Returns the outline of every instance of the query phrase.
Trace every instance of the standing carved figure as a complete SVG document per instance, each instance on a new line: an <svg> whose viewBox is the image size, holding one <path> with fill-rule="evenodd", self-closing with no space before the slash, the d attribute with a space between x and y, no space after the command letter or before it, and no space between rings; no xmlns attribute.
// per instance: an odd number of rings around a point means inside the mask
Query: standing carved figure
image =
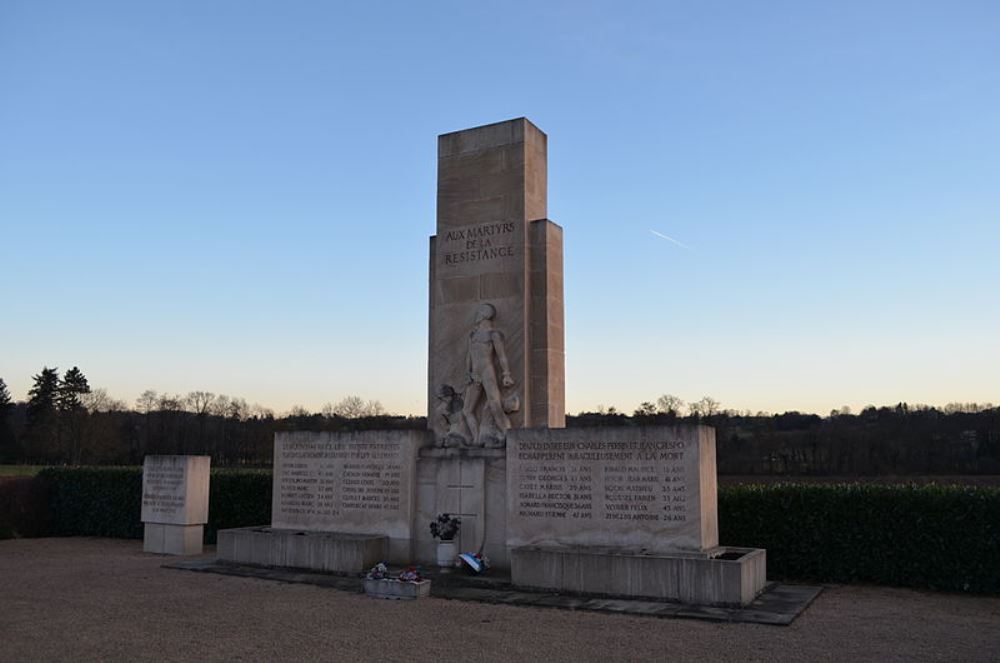
<svg viewBox="0 0 1000 663"><path fill-rule="evenodd" d="M506 432L511 426L501 393L501 387L510 387L514 384L505 350L503 333L494 328L495 308L492 304L483 303L476 310L474 326L469 336L467 366L469 382L464 393L463 415L473 443L480 447L486 444L484 421L478 421L475 415L477 407L484 394L486 399L484 414L488 412L496 430L495 444L500 447L505 439ZM495 361L499 364L501 378L498 382Z"/></svg>

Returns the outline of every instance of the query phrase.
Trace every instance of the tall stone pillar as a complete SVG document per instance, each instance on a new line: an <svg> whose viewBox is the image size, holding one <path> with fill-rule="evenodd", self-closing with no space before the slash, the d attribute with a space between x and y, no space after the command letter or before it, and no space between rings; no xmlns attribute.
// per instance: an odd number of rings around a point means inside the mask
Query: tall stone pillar
<svg viewBox="0 0 1000 663"><path fill-rule="evenodd" d="M430 240L430 300L428 421L438 447L503 448L508 428L565 426L562 243L562 228L547 219L547 136L524 117L438 136L437 234Z"/></svg>

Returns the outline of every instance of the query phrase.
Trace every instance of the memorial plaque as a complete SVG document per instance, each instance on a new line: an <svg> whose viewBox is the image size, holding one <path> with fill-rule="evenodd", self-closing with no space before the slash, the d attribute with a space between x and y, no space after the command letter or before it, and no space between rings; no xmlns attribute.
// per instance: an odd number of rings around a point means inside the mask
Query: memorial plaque
<svg viewBox="0 0 1000 663"><path fill-rule="evenodd" d="M272 528L348 533L381 534L394 538L410 538L412 514L414 464L417 450L425 441L426 434L422 431L365 431L348 433L287 432L275 434Z"/></svg>
<svg viewBox="0 0 1000 663"><path fill-rule="evenodd" d="M536 429L512 431L508 437L507 458L508 482L508 546L591 546L652 552L701 551L718 546L714 429L704 426L681 425L617 428Z"/></svg>
<svg viewBox="0 0 1000 663"><path fill-rule="evenodd" d="M145 523L180 525L192 525L207 523L210 461L210 456L166 455L145 456L143 470L143 484L141 508L141 520Z"/></svg>

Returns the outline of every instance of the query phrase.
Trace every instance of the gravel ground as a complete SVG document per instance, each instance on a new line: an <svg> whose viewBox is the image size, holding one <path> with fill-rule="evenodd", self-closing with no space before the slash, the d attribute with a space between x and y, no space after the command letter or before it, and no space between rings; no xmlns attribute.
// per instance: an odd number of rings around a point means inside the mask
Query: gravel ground
<svg viewBox="0 0 1000 663"><path fill-rule="evenodd" d="M829 587L792 626L784 627L636 617L429 599L412 602L382 601L331 589L164 569L160 567L166 558L142 553L140 541L78 538L0 540L0 661L220 661L306 659L310 660L549 661L774 661L905 660L1000 661L1000 599L860 586Z"/></svg>

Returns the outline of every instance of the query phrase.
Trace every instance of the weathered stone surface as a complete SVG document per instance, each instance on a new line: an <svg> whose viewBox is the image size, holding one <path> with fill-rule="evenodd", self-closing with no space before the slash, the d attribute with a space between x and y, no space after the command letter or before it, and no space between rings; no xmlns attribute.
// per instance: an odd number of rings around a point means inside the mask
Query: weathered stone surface
<svg viewBox="0 0 1000 663"><path fill-rule="evenodd" d="M344 433L324 432L288 432L275 434L274 477L272 504L272 528L382 535L389 537L392 557L405 557L409 554L413 513L414 468L417 449L426 444L427 432L401 430L397 431L368 431Z"/></svg>
<svg viewBox="0 0 1000 663"><path fill-rule="evenodd" d="M173 455L149 455L144 459L141 519L144 523L153 523L183 525L203 524L207 522L210 468L211 458L207 456Z"/></svg>
<svg viewBox="0 0 1000 663"><path fill-rule="evenodd" d="M495 568L506 568L508 564L506 541L506 455L503 449L426 448L420 451L417 466L417 499L416 522L414 533L415 561L429 565L435 562L436 542L430 534L429 525L439 514L446 513L460 517L462 523L458 539L459 552L477 552L481 550L489 557Z"/></svg>
<svg viewBox="0 0 1000 663"><path fill-rule="evenodd" d="M204 525L180 525L145 523L143 548L144 552L173 555L200 555L203 551Z"/></svg>
<svg viewBox="0 0 1000 663"><path fill-rule="evenodd" d="M565 425L562 275L562 231L546 218L546 135L524 118L518 119L439 136L437 233L430 243L430 305L428 419L439 447L503 447L507 429L529 426L561 426Z"/></svg>
<svg viewBox="0 0 1000 663"><path fill-rule="evenodd" d="M571 547L524 547L511 549L511 579L516 586L603 595L638 597L678 601L691 604L737 607L749 605L766 586L766 552L760 549L732 548L718 548L712 553L628 553L613 549Z"/></svg>
<svg viewBox="0 0 1000 663"><path fill-rule="evenodd" d="M643 552L701 551L718 546L714 429L704 426L681 425L610 428L537 429L511 431L508 437L507 458L508 546L610 546L622 551Z"/></svg>
<svg viewBox="0 0 1000 663"><path fill-rule="evenodd" d="M233 563L304 569L340 573L360 573L387 559L389 542L386 536L327 532L309 532L261 527L248 527L222 530L218 531L217 556L221 560Z"/></svg>

